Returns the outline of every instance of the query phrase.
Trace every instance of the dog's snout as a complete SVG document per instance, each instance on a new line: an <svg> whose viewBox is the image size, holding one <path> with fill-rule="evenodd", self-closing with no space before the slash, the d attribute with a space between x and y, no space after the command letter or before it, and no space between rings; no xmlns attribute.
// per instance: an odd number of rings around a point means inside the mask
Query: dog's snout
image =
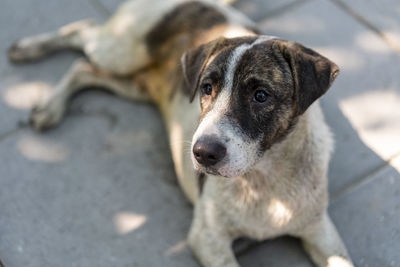
<svg viewBox="0 0 400 267"><path fill-rule="evenodd" d="M193 147L193 152L194 156L198 163L204 166L210 166L214 165L220 161L225 157L226 153L226 147L215 139L216 138L208 137L203 137L198 140Z"/></svg>

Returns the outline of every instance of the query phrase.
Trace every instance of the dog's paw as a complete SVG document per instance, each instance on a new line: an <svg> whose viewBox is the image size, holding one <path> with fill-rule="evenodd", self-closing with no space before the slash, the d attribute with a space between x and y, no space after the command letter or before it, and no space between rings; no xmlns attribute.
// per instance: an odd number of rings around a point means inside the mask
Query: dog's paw
<svg viewBox="0 0 400 267"><path fill-rule="evenodd" d="M52 101L48 100L40 103L33 108L30 113L29 122L32 128L37 131L43 131L51 128L59 124L62 119L64 115L65 109L65 104L59 101Z"/></svg>
<svg viewBox="0 0 400 267"><path fill-rule="evenodd" d="M23 39L14 43L8 50L8 58L10 62L17 63L28 62L36 60L42 58L45 54L43 46L40 43L33 40L29 38L25 39Z"/></svg>

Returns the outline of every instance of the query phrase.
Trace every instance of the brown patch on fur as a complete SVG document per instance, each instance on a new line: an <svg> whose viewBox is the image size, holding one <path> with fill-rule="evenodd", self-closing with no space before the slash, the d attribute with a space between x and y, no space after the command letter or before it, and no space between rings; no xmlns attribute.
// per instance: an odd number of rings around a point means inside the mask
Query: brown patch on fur
<svg viewBox="0 0 400 267"><path fill-rule="evenodd" d="M178 48L182 47L182 45L187 48L193 45L192 41L195 40L206 31L218 25L225 24L227 21L226 17L219 11L214 8L202 2L192 1L194 2L187 2L179 5L161 19L146 36L146 43L148 48L149 54L155 57L159 57L162 52L160 48L172 39L176 39L180 36L184 35L184 37L180 38L182 43Z"/></svg>
<svg viewBox="0 0 400 267"><path fill-rule="evenodd" d="M295 86L294 98L295 102L295 113L299 115L303 114L310 105L327 91L339 73L339 69L337 65L318 53L295 42L291 42L279 40L275 40L273 47L280 51L289 64L291 69Z"/></svg>

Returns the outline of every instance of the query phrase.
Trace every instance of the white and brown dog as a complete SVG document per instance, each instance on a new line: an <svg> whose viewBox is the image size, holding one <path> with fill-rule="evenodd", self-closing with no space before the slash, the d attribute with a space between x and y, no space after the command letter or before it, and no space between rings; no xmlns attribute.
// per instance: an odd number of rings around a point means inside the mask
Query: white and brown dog
<svg viewBox="0 0 400 267"><path fill-rule="evenodd" d="M69 48L82 50L88 59L77 61L50 95L33 109L30 120L34 129L41 130L57 125L65 113L67 101L71 95L88 86L102 86L123 97L134 100L153 101L159 108L166 122L177 176L182 189L196 208L188 239L193 252L204 266L239 266L231 249L232 240L242 236L262 240L287 234L300 238L311 257L317 266L353 266L344 246L327 213L327 169L333 142L317 101L328 89L338 73L338 67L326 58L299 44L260 34L253 23L232 8L212 1L156 0L135 0L124 3L107 23L100 25L85 21L71 24L55 32L23 39L12 46L9 51L10 60L17 62L35 60L55 51ZM183 148L184 140L192 140L190 158Z"/></svg>

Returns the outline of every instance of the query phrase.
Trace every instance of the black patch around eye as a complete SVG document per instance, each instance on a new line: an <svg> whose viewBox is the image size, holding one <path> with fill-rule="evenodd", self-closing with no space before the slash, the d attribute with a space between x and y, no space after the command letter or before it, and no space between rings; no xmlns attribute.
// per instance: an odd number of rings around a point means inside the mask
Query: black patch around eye
<svg viewBox="0 0 400 267"><path fill-rule="evenodd" d="M204 84L203 84L201 89L203 94L207 95L211 95L212 91L212 85L208 83Z"/></svg>
<svg viewBox="0 0 400 267"><path fill-rule="evenodd" d="M267 101L269 96L265 90L261 89L257 89L254 94L254 99L253 97L254 101L255 101L259 103L263 103Z"/></svg>

